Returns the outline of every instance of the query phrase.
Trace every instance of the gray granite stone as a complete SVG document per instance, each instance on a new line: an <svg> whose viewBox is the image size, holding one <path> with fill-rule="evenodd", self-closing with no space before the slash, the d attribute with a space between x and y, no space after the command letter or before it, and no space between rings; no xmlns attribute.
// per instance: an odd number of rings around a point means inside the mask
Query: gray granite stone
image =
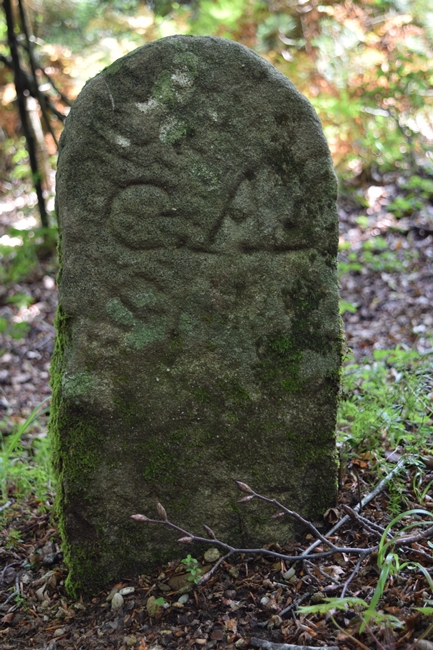
<svg viewBox="0 0 433 650"><path fill-rule="evenodd" d="M58 167L57 206L61 235L60 300L57 343L52 366L53 401L51 427L59 485L59 513L69 570L68 587L71 593L94 590L109 580L146 570L160 560L180 555L175 534L161 527L138 524L129 517L138 512L154 517L156 500L163 502L172 520L199 533L205 522L222 538L242 545L285 540L295 532L291 521L272 522L263 504L240 505L233 479L238 479L313 519L336 501L335 423L341 359L341 337L338 310L336 181L321 125L311 105L281 73L247 47L219 38L175 36L151 43L122 58L87 83L74 104L62 135Z"/></svg>

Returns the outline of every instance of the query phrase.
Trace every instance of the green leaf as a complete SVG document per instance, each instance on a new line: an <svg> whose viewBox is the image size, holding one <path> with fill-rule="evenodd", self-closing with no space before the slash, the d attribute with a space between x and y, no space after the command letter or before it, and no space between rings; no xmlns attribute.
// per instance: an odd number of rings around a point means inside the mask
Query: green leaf
<svg viewBox="0 0 433 650"><path fill-rule="evenodd" d="M347 611L348 607L361 608L368 608L368 603L362 599L354 597L347 597L343 598L324 598L324 602L316 605L306 606L302 606L298 608L298 612L304 614L312 614L317 613L324 614L336 609Z"/></svg>

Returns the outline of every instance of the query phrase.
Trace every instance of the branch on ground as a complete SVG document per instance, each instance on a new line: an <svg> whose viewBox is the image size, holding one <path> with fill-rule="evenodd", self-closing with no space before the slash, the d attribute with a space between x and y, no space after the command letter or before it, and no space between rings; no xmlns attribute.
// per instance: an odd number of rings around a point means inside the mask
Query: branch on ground
<svg viewBox="0 0 433 650"><path fill-rule="evenodd" d="M313 544L299 555L289 555L264 548L237 548L218 539L212 529L205 525L203 526L208 537L198 536L169 521L165 508L158 502L157 509L161 519L152 519L142 514L131 515L132 519L138 522L167 526L182 535L177 541L184 544L199 543L216 545L226 551L225 555L219 559L212 569L202 576L197 584L202 585L208 581L222 563L234 554L243 554L266 555L290 562L314 563L319 559L338 554L355 555L359 556L354 570L343 586L343 593L346 593L349 585L356 576L365 558L379 550L379 544L364 548L360 547L338 546L327 538L345 522L353 518L371 533L381 537L385 529L382 529L364 517L359 516L354 510L347 508L348 514L324 536L312 523L304 518L298 513L289 509L275 499L271 499L256 492L246 484L240 481L235 481L239 490L248 494L238 502L245 503L257 498L280 509L271 517L276 518L286 515L303 524L317 539ZM433 525L425 530L405 537L396 536L391 540L395 546L406 547L414 542L433 537ZM382 490L396 473L408 462L413 462L413 458L407 458L401 460L398 464L376 487L372 492L363 499L362 503L367 503ZM329 550L318 552L313 552L319 543L327 546Z"/></svg>

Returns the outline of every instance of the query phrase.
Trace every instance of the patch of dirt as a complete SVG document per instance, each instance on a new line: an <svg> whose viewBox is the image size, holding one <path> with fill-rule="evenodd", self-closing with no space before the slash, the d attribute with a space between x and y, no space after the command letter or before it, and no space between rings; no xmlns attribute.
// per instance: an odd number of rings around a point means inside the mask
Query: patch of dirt
<svg viewBox="0 0 433 650"><path fill-rule="evenodd" d="M362 208L354 205L353 201L341 199L339 208L340 230L340 246L349 246L340 252L340 260L346 272L341 276L341 298L354 306L355 312L346 311L343 315L347 342L352 349L357 360L371 356L374 350L394 349L398 344L425 353L432 349L433 317L433 215L430 222L419 222L419 215L415 214L410 218L398 220L386 209L395 186L377 185L368 187L362 194L368 204ZM358 264L360 268L352 268Z"/></svg>
<svg viewBox="0 0 433 650"><path fill-rule="evenodd" d="M176 559L152 573L110 585L90 600L74 600L65 595L64 584L67 571L63 563L58 532L52 518L51 504L33 503L11 504L5 513L7 525L1 533L0 560L3 568L0 574L0 644L3 650L57 650L61 648L79 650L126 650L133 647L137 650L247 648L252 647L256 639L300 645L336 645L343 650L354 647L349 636L358 635L359 623L351 612L337 612L335 616L341 631L320 616L298 614L297 606L323 602L324 597L341 595L346 582L351 580L345 594L370 601L378 575L374 552L358 564L358 555L339 553L314 563L290 563L274 558L246 554L238 555L223 564L204 586L198 586L189 580L183 564ZM421 615L410 613L413 606L422 606L429 594L425 576L418 571L402 571L385 592L381 608L384 613L398 615L404 627L398 631L387 630L388 639L409 641L427 628L428 621ZM379 536L372 527L385 527L390 519L386 513L388 502L387 493L381 493L361 512L372 528L350 521L331 537L336 546L366 548L376 546ZM426 538L405 548L401 560L414 562L420 559L428 572L433 572L433 559ZM333 522L342 517L344 504L354 506L357 502L357 483L347 476L337 507L328 515ZM314 540L311 534L288 547L269 544L269 550L297 555ZM381 639L385 633L385 627L372 625L372 631ZM405 490L408 499L414 499L408 475ZM425 475L426 485L433 477L432 472ZM362 642L373 643L364 632ZM315 552L325 550L322 543ZM207 563L202 556L200 564Z"/></svg>

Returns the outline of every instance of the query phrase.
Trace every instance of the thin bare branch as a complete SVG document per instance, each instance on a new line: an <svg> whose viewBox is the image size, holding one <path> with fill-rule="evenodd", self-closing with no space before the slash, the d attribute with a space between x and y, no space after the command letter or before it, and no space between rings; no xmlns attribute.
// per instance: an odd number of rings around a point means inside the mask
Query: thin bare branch
<svg viewBox="0 0 433 650"><path fill-rule="evenodd" d="M301 523L311 531L317 538L328 546L335 551L338 548L323 535L317 529L313 524L294 511L290 510L283 505L275 499L271 499L264 496L258 494L254 492L254 496L258 499L276 506L291 517Z"/></svg>
<svg viewBox="0 0 433 650"><path fill-rule="evenodd" d="M289 555L262 548L236 548L222 541L217 538L211 539L196 535L179 527L168 520L143 519L144 515L133 515L131 516L135 521L153 524L165 525L182 534L182 540L185 539L191 540L191 542L208 544L220 546L232 554L245 554L266 555L291 562L296 562L302 560L308 559L312 561L339 553L353 554L365 556L377 551L379 547L378 545L367 549L354 547L339 547L332 545L331 550L317 553L313 553L310 555Z"/></svg>
<svg viewBox="0 0 433 650"><path fill-rule="evenodd" d="M362 525L363 528L372 534L381 538L386 529L375 523L370 521L364 517L355 512L352 508L344 504L342 508L350 517ZM387 536L391 536L389 532Z"/></svg>
<svg viewBox="0 0 433 650"><path fill-rule="evenodd" d="M391 479L403 469L407 465L413 462L413 456L404 456L397 464L379 483L372 491L362 499L361 503L354 507L354 511L358 511L363 508L379 494L384 489ZM327 537L332 535L341 527L350 520L350 516L346 515L331 528L326 535ZM308 555L312 550L318 546L320 542L316 540L305 550L302 556L304 557Z"/></svg>
<svg viewBox="0 0 433 650"><path fill-rule="evenodd" d="M198 584L202 585L214 575L220 565L232 555L237 554L265 555L294 563L300 562L312 564L323 558L338 554L355 555L359 556L355 567L349 577L343 585L342 597L349 592L348 587L359 571L364 559L380 549L378 544L367 548L337 546L320 533L314 525L295 512L290 510L276 500L268 498L255 492L246 484L237 481L238 488L244 492L248 492L249 497L256 498L277 507L285 513L300 522L314 533L318 539L309 548L297 555L289 555L262 548L237 548L218 539L215 534L208 526L204 525L204 529L212 538L195 535L170 521L165 510L161 504L157 503L157 510L162 519L151 519L143 515L132 515L132 519L139 522L166 526L181 534L179 541L185 542L215 545L225 550L226 554L199 580ZM347 515L332 529L328 535L341 525L343 520L355 519L365 528L374 535L382 537L385 530L357 513L350 508L346 506ZM390 543L405 548L409 545L419 541L433 537L433 526L429 526L426 530L402 537L390 535ZM363 501L363 506L367 503L383 489L386 484L404 465L400 460L400 467L396 466ZM334 578L315 566L320 574L334 584L324 587L324 591L333 591L342 584ZM330 550L314 552L320 542L328 546ZM280 611L280 617L291 609L287 609ZM407 548L408 551L417 552L414 548Z"/></svg>
<svg viewBox="0 0 433 650"><path fill-rule="evenodd" d="M221 564L229 558L233 553L232 550L225 555L220 558L212 567L211 569L200 578L197 584L201 586L207 582L215 573Z"/></svg>
<svg viewBox="0 0 433 650"><path fill-rule="evenodd" d="M324 571L319 567L316 566L309 560L304 559L303 564L307 564L312 567L317 571L325 578L333 583L337 585L341 585L341 582L331 576Z"/></svg>
<svg viewBox="0 0 433 650"><path fill-rule="evenodd" d="M252 637L249 642L251 646L265 650L317 650L317 646L308 646L302 645L302 646L290 644L282 643L282 644L269 641ZM338 650L338 646L320 646L321 650Z"/></svg>
<svg viewBox="0 0 433 650"><path fill-rule="evenodd" d="M1 512L11 506L13 502L14 501L10 500L1 506L0 507L0 512Z"/></svg>
<svg viewBox="0 0 433 650"><path fill-rule="evenodd" d="M349 577L346 581L343 586L343 589L341 594L341 598L344 598L350 584L358 573L360 569L364 557L360 556L356 564L354 569Z"/></svg>
<svg viewBox="0 0 433 650"><path fill-rule="evenodd" d="M430 538L433 536L433 526L431 526L425 530L418 533L410 536L398 537L397 536L390 541L397 546L402 546L409 545L418 541Z"/></svg>

